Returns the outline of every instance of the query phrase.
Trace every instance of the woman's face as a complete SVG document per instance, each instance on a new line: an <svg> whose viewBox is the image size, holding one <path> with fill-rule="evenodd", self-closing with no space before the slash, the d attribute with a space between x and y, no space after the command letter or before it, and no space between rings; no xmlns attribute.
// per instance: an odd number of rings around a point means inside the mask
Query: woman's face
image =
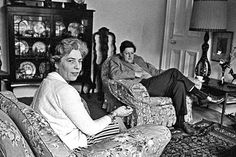
<svg viewBox="0 0 236 157"><path fill-rule="evenodd" d="M123 55L123 59L127 62L129 63L133 63L134 59L134 55L135 51L134 53L134 48L132 48L128 47L127 49L126 47L122 54Z"/></svg>
<svg viewBox="0 0 236 157"><path fill-rule="evenodd" d="M60 61L61 62L56 63L56 68L58 73L67 81L75 81L79 75L82 68L82 56L80 51L78 50L72 50L69 54L62 57Z"/></svg>

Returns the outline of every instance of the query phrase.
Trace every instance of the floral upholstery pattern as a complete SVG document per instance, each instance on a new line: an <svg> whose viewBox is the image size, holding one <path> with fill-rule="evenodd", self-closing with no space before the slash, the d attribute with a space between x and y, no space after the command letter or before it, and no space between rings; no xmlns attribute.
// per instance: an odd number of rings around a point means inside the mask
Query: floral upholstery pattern
<svg viewBox="0 0 236 157"><path fill-rule="evenodd" d="M102 81L103 88L104 94L104 99L103 108L107 110L107 112L111 112L112 111L116 108L122 105L123 105L117 98L113 96L109 90L108 86L108 82L110 79L109 73L110 67L109 62L111 57L110 57L106 59L102 65L101 77Z"/></svg>
<svg viewBox="0 0 236 157"><path fill-rule="evenodd" d="M115 136L94 145L85 150L82 150L80 153L84 154L87 157L122 157L156 157L160 156L163 150L170 140L171 136L171 135L170 131L166 128L167 127L154 125L153 124L151 125L137 126L130 129L126 131L116 135Z"/></svg>
<svg viewBox="0 0 236 157"><path fill-rule="evenodd" d="M87 148L71 150L69 150L52 129L49 124L41 115L34 111L31 107L19 102L12 92L8 91L0 92L0 138L0 150L2 154L7 154L8 150L12 152L19 152L19 157L23 154L22 157L35 157L33 156L42 157L132 157L136 155L144 157L160 156L160 155L167 144L170 140L171 136L169 129L163 126L149 125L134 127L104 141L95 144ZM6 145L2 145L3 142Z"/></svg>
<svg viewBox="0 0 236 157"><path fill-rule="evenodd" d="M110 91L117 99L125 104L127 104L134 108L135 110L131 117L129 117L129 124L131 127L146 124L155 124L167 126L172 126L176 121L176 116L174 106L173 107L171 98L167 97L157 97L157 99L148 99L150 98L148 93L143 85L139 83L133 84L132 81L126 80L109 80L108 85ZM152 105L148 103L146 103L153 100ZM158 103L154 103L155 100Z"/></svg>
<svg viewBox="0 0 236 157"><path fill-rule="evenodd" d="M72 155L72 151L68 149L52 129L48 123L41 115L34 111L31 107L24 104L20 102L15 98L14 94L9 91L5 92L5 91L0 93L0 106L1 110L8 114L10 118L11 118L21 131L21 132L25 138L27 140L33 151L36 156L45 157L66 157Z"/></svg>
<svg viewBox="0 0 236 157"><path fill-rule="evenodd" d="M147 124L157 124L167 126L171 126L175 124L176 120L176 115L174 107L172 104L172 99L168 97L150 97L145 87L140 83L135 83L134 84L132 80L109 80L108 82L108 86L111 93L120 101L125 104L132 106L135 110L134 115L133 113L129 120L130 121L129 125L132 127L133 126ZM186 99L187 107L188 114L185 117L185 121L191 122L192 118L192 101L187 95Z"/></svg>
<svg viewBox="0 0 236 157"><path fill-rule="evenodd" d="M193 100L192 101L191 96L186 96L186 103L187 111L187 115L184 116L185 122L190 122L190 124L193 120L192 108Z"/></svg>
<svg viewBox="0 0 236 157"><path fill-rule="evenodd" d="M20 132L17 127L14 123L8 116L7 114L0 110L0 118L1 116L0 123L0 138L1 152L5 154L0 154L0 156L7 157L15 157L16 155L16 153L18 157L35 157L35 156L31 150L31 149Z"/></svg>

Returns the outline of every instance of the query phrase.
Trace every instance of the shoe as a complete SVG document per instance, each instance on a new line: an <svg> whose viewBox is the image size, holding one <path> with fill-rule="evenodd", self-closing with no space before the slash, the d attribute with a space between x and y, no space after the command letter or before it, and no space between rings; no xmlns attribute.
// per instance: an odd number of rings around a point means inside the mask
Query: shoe
<svg viewBox="0 0 236 157"><path fill-rule="evenodd" d="M203 100L200 100L199 105L202 106L206 104L208 105L210 103L219 104L223 102L224 102L225 99L223 98L218 98L214 96L207 96L207 98Z"/></svg>
<svg viewBox="0 0 236 157"><path fill-rule="evenodd" d="M208 95L207 100L212 103L218 104L222 103L225 99L224 98L220 98L220 99L210 96L209 97Z"/></svg>
<svg viewBox="0 0 236 157"><path fill-rule="evenodd" d="M196 135L197 133L197 132L192 126L192 125L186 122L185 122L179 126L176 126L177 130L178 128L182 130L186 133L192 135Z"/></svg>
<svg viewBox="0 0 236 157"><path fill-rule="evenodd" d="M184 122L182 128L185 133L192 135L196 135L197 133L197 132L192 126L192 125L186 122Z"/></svg>

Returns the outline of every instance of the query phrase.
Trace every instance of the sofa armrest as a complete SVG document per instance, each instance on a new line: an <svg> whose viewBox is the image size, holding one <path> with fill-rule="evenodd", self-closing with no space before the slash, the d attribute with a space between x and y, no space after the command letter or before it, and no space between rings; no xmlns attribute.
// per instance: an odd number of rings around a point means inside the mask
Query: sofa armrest
<svg viewBox="0 0 236 157"><path fill-rule="evenodd" d="M171 134L169 130L165 127L157 125L144 125L142 126L137 126L126 131L104 140L91 146L86 149L83 149L79 152L85 156L89 157L93 157L118 156L127 156L131 157L136 156L159 156L162 154L163 150L171 138Z"/></svg>
<svg viewBox="0 0 236 157"><path fill-rule="evenodd" d="M10 117L4 112L0 109L0 151L0 157L15 157L13 156L22 157L35 157L35 156L30 147L23 136L19 129Z"/></svg>

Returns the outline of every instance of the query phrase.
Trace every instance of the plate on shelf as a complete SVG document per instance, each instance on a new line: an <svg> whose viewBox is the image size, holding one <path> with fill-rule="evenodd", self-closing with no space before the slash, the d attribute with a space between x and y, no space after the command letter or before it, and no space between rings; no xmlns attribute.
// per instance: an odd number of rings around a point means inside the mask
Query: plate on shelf
<svg viewBox="0 0 236 157"><path fill-rule="evenodd" d="M14 24L17 24L21 21L21 17L19 16L14 16Z"/></svg>
<svg viewBox="0 0 236 157"><path fill-rule="evenodd" d="M79 32L79 28L80 24L78 23L70 23L68 27L68 31L71 32L71 36L76 37L77 37L80 31Z"/></svg>
<svg viewBox="0 0 236 157"><path fill-rule="evenodd" d="M38 42L40 41L36 42L35 42L32 47L32 49L33 53L38 54L42 54L46 52L46 45L42 42Z"/></svg>
<svg viewBox="0 0 236 157"><path fill-rule="evenodd" d="M61 36L64 29L66 29L66 28L63 22L59 21L57 21L56 24L56 28L55 32L56 36Z"/></svg>
<svg viewBox="0 0 236 157"><path fill-rule="evenodd" d="M26 61L21 63L19 68L21 73L24 75L27 75L34 76L36 72L36 68L34 64L32 62Z"/></svg>
<svg viewBox="0 0 236 157"><path fill-rule="evenodd" d="M80 4L84 4L85 0L74 0L75 3Z"/></svg>
<svg viewBox="0 0 236 157"><path fill-rule="evenodd" d="M24 20L20 22L19 25L19 34L25 34L25 31L28 30L29 26L28 22L25 20Z"/></svg>
<svg viewBox="0 0 236 157"><path fill-rule="evenodd" d="M42 34L46 29L45 28L45 24L42 22L36 22L33 27L33 29L35 33Z"/></svg>
<svg viewBox="0 0 236 157"><path fill-rule="evenodd" d="M44 74L46 71L46 63L45 62L41 62L39 66L39 70L40 74Z"/></svg>
<svg viewBox="0 0 236 157"><path fill-rule="evenodd" d="M28 52L29 48L29 46L27 42L23 40L21 41L16 41L15 44L15 55L22 55Z"/></svg>

